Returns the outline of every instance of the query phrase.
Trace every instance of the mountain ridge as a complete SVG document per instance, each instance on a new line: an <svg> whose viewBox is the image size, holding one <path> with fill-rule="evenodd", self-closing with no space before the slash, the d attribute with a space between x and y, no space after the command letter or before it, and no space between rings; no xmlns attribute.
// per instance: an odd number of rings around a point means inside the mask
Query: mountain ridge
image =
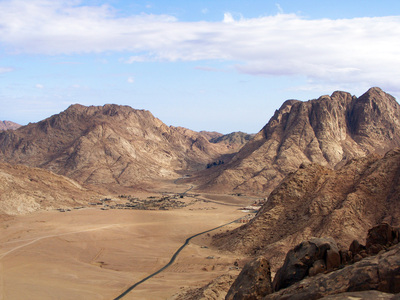
<svg viewBox="0 0 400 300"><path fill-rule="evenodd" d="M392 148L400 146L400 106L392 96L375 87L370 89L358 98L346 92L335 91L330 97L326 95L313 100L304 102L297 100L286 100L263 129L236 154L229 163L222 166L212 175L205 178L198 178L202 189L248 192L268 195L287 174L296 170L301 163L306 162L316 163L332 167L338 167L344 164L350 159L374 153L383 154Z"/></svg>

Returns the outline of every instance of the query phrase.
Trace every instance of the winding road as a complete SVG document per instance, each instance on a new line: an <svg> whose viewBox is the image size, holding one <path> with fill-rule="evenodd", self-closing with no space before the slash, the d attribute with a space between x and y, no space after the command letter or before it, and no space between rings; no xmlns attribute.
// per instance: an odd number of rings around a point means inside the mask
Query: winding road
<svg viewBox="0 0 400 300"><path fill-rule="evenodd" d="M136 287L146 281L150 279L163 271L173 264L181 251L189 244L190 240L198 236L215 230L223 227L227 225L231 224L240 219L241 218L239 218L232 221L219 226L202 232L196 234L186 239L185 243L175 252L168 263L164 266L155 272L146 277L138 282L137 282L131 286L117 297L113 299L115 300L121 299L125 296L130 292Z"/></svg>

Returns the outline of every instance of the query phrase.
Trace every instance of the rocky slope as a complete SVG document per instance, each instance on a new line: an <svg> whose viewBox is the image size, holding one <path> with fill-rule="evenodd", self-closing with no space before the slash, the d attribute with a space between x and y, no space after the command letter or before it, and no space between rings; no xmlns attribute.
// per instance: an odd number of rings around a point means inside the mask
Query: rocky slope
<svg viewBox="0 0 400 300"><path fill-rule="evenodd" d="M210 143L202 134L180 127L168 127L148 111L133 109L127 106L105 105L101 107L76 105L72 105L67 110L37 123L30 124L12 132L8 131L0 132L0 159L10 163L18 163L50 170L58 174L65 175L83 184L108 186L130 186L155 179L169 179L179 177L179 171L200 168L204 168L206 164L216 159L223 153L231 151L226 145Z"/></svg>
<svg viewBox="0 0 400 300"><path fill-rule="evenodd" d="M202 188L223 191L240 191L269 194L287 174L296 170L301 163L317 163L325 166L336 167L344 164L352 158L374 153L383 154L392 148L400 146L400 106L392 96L377 88L372 88L358 98L345 92L335 92L330 96L323 96L318 99L305 102L294 100L286 101L261 131L237 153L229 163L219 167L219 170L212 175L208 174L202 180L203 184Z"/></svg>
<svg viewBox="0 0 400 300"><path fill-rule="evenodd" d="M248 223L232 231L214 237L214 245L231 251L245 253L250 255L262 254L270 261L272 270L276 269L281 263L286 252L297 244L312 237L332 236L341 246L347 246L354 238L361 241L366 237L367 229L382 221L395 226L400 225L400 148L388 152L383 158L375 154L352 160L337 170L315 164L304 164L295 172L287 176L283 181L271 194L254 219Z"/></svg>
<svg viewBox="0 0 400 300"><path fill-rule="evenodd" d="M63 208L86 205L93 199L99 199L100 195L91 191L86 190L77 183L70 179L39 168L33 168L21 165L12 165L5 163L0 163L0 214L17 215L45 209Z"/></svg>
<svg viewBox="0 0 400 300"><path fill-rule="evenodd" d="M0 131L3 130L14 130L22 126L18 124L10 121L0 121Z"/></svg>
<svg viewBox="0 0 400 300"><path fill-rule="evenodd" d="M261 299L379 299L398 299L399 295L394 295L400 292L400 261L399 228L393 228L385 222L370 229L368 233L366 246L358 245L364 249L358 252L354 245L359 243L355 240L350 246L349 250L338 250L335 241L331 238L315 238L301 243L289 251L282 266L278 271L272 283L268 261L261 257L249 262L241 272L229 290L226 299L240 299L244 300Z"/></svg>

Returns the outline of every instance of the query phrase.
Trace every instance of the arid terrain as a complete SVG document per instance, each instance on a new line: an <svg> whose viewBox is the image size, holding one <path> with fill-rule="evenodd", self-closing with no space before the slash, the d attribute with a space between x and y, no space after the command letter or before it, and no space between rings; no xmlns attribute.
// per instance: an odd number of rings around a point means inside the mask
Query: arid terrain
<svg viewBox="0 0 400 300"><path fill-rule="evenodd" d="M238 209L254 200L244 197L225 197L207 195L198 197L199 201L180 209L164 210L140 210L116 209L102 210L98 207L89 207L63 212L55 210L41 211L25 215L4 217L1 224L0 261L0 289L1 299L112 299L116 297L131 285L154 272L168 263L174 252L191 236L248 215ZM228 273L236 276L239 272L233 262L242 260L242 256L233 256L229 253L208 248L211 240L210 234L204 234L194 239L180 254L174 264L163 272L133 290L123 299L166 299L185 288L205 285L211 278ZM220 232L237 227L240 223L233 223L214 232ZM193 202L193 197L184 197L179 199L188 203ZM215 202L203 201L201 199L215 200Z"/></svg>
<svg viewBox="0 0 400 300"><path fill-rule="evenodd" d="M269 293L272 300L302 288L301 280L305 279L315 300L329 294L314 291L315 285L309 277L322 273L321 285L336 280L334 276L356 276L364 290L355 286L356 291L377 290L387 293L400 293L400 276L397 265L400 218L399 193L400 163L400 107L395 98L378 88L372 88L358 98L346 92L338 92L306 102L287 100L258 134L252 135L238 132L225 135L215 132L197 132L179 127L167 126L148 111L112 104L97 106L72 105L64 111L39 122L0 131L0 299L115 299L120 296L125 299L225 299L225 295L242 295L240 299L261 299ZM367 285L359 274L365 272L364 265L372 264L374 268L389 256L394 258L390 268L382 270L394 283L381 282L379 277L371 275L376 285ZM131 289L134 285L164 267L169 267ZM338 289L334 294L349 291L355 287L349 283L348 290ZM306 254L299 263L296 250ZM380 236L387 238L378 242Z"/></svg>

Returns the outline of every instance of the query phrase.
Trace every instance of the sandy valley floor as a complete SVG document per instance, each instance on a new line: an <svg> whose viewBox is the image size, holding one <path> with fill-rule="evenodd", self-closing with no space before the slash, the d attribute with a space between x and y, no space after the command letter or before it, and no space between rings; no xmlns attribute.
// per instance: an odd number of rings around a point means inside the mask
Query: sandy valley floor
<svg viewBox="0 0 400 300"><path fill-rule="evenodd" d="M98 208L89 208L62 213L57 211L40 212L13 218L0 223L0 299L113 299L133 284L139 281L166 264L177 249L192 235L234 220L247 214L238 210L237 206L222 205L215 202L198 202L185 208L166 211L110 210L103 211ZM221 274L239 272L232 268L234 261L241 258L224 253L217 252L207 247L210 241L210 236L205 234L194 239L181 253L175 263L163 272L132 290L124 299L167 299L187 286L195 287L202 285ZM222 203L250 204L251 200L244 197L206 197ZM218 230L226 230L239 224L233 224Z"/></svg>

